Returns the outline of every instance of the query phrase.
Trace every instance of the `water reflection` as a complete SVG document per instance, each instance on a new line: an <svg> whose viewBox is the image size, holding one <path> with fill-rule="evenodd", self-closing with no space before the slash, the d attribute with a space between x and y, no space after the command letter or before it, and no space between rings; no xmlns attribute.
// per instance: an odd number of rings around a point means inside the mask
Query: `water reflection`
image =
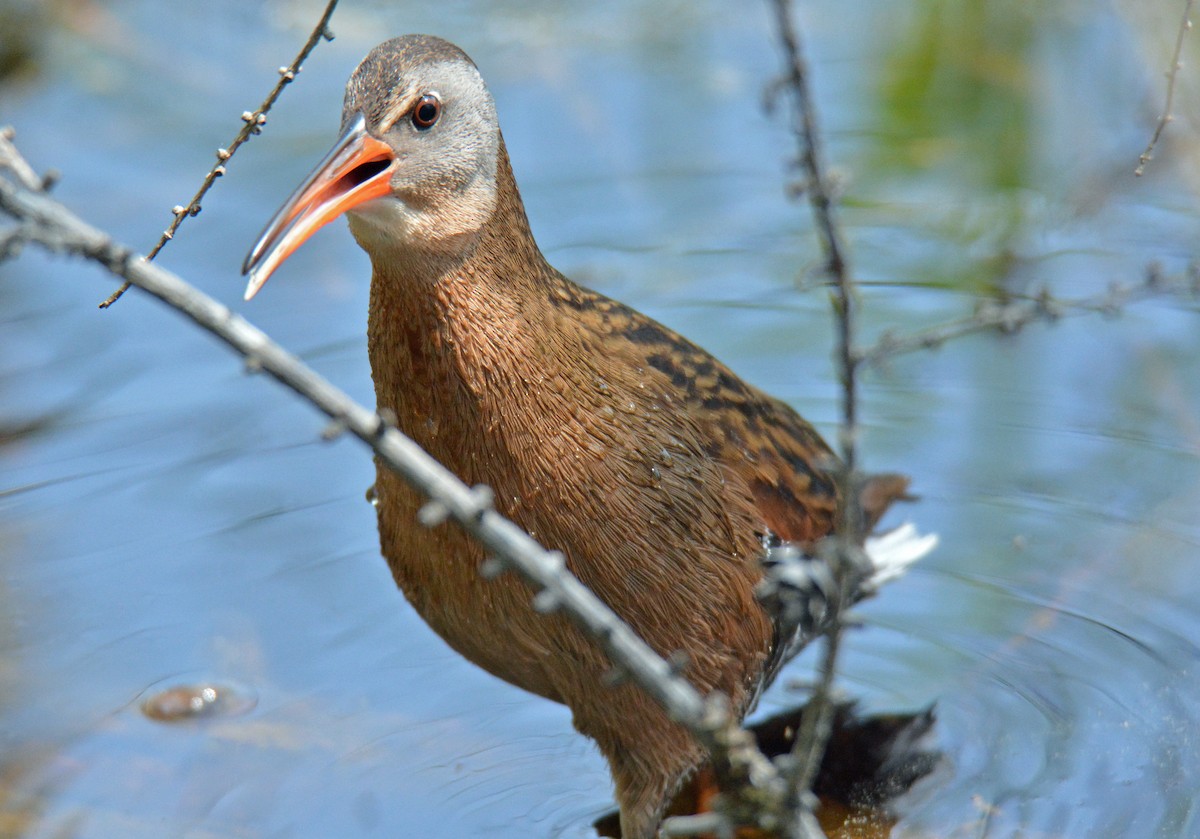
<svg viewBox="0 0 1200 839"><path fill-rule="evenodd" d="M148 301L132 296L102 316L92 306L112 289L84 265L32 255L0 266L0 655L0 836L221 834L586 836L609 803L607 771L561 710L490 680L446 649L405 606L378 557L373 512L362 497L374 470L350 442L319 443L320 421ZM907 798L896 836L1195 836L1197 686L1200 406L1195 313L1152 303L1113 321L1080 320L1006 339L975 338L871 372L866 395L868 465L914 473L922 501L909 512L944 538L939 553L863 610L867 628L851 635L844 684L871 711L937 706L939 743L948 763ZM777 68L764 13L724 4L492 5L348 5L297 87L162 260L238 307L237 261L260 224L331 136L346 74L384 34L432 30L467 45L492 83L535 229L557 266L677 327L829 430L837 415L824 296L792 289L813 256L805 213L782 198L780 166L792 146L781 125L748 106ZM915 327L961 314L979 290L1051 282L1065 293L1089 293L1138 276L1152 258L1174 271L1194 255L1197 227L1182 119L1144 181L1128 178L1161 96L1153 13L1072 15L1023 3L923 3L806 5L806 24L831 155L846 175L847 212L870 330ZM103 8L96 28L45 17L36 74L0 86L3 110L37 165L63 169L59 197L130 242L149 245L299 39L287 23L316 17L313 3L172 5L136 1ZM251 317L365 402L371 395L362 336L367 264L344 231L330 228ZM154 724L137 707L148 688L198 678L246 685L259 699L253 712L187 727ZM798 701L782 684L764 713Z"/></svg>

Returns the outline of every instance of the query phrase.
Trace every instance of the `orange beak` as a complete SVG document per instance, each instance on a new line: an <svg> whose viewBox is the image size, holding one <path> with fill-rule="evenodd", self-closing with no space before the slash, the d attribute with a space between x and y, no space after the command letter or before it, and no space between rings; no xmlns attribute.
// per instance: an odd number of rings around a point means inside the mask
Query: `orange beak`
<svg viewBox="0 0 1200 839"><path fill-rule="evenodd" d="M359 204L391 194L390 166L396 157L388 145L367 134L364 117L358 115L326 156L277 212L265 228L243 264L243 273L250 276L244 299L251 300L279 265L285 260L318 229Z"/></svg>

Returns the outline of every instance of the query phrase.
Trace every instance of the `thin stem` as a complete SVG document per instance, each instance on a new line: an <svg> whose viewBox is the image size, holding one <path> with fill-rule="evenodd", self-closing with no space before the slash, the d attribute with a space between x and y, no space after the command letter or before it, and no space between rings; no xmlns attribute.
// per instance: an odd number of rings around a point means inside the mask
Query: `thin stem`
<svg viewBox="0 0 1200 839"><path fill-rule="evenodd" d="M880 366L903 354L940 347L950 341L979 333L994 332L1011 335L1034 323L1044 322L1053 323L1065 318L1088 314L1116 317L1131 304L1158 297L1174 297L1182 301L1194 301L1200 297L1200 269L1194 267L1177 276L1164 276L1156 263L1146 267L1143 278L1136 282L1111 284L1104 292L1091 296L1076 298L1056 298L1047 287L1032 295L1007 295L1005 299L981 301L972 314L906 334L885 333L875 344L856 350L858 364Z"/></svg>
<svg viewBox="0 0 1200 839"><path fill-rule="evenodd" d="M856 296L842 233L836 218L836 206L825 170L814 106L807 81L808 72L790 0L774 0L777 26L787 62L783 82L793 98L793 130L800 147L800 162L805 175L805 186L824 256L824 269L834 286L833 304L837 334L835 356L842 388L842 416L839 431L840 464L836 473L841 492L840 512L828 557L837 583L836 601L830 604L834 614L826 638L818 682L796 738L788 780L797 819L795 834L820 832L811 816L811 787L819 768L832 729L833 711L832 692L841 642L841 612L854 582L863 533L857 482L857 356L854 349L856 329Z"/></svg>
<svg viewBox="0 0 1200 839"><path fill-rule="evenodd" d="M266 115L273 106L285 87L293 81L302 68L303 63L321 40L332 40L333 35L327 26L339 0L329 0L321 17L300 51L289 66L279 68L280 78L267 96L255 111L248 111L241 114L242 127L227 147L218 149L216 153L217 161L209 171L195 194L187 205L177 205L172 209L173 221L145 258L152 261L171 239L172 240L185 219L198 215L202 208L201 202L218 178L225 174L227 165L239 148L252 137L260 133L266 121ZM132 284L126 281L111 295L99 304L99 308L106 309L118 300Z"/></svg>
<svg viewBox="0 0 1200 839"><path fill-rule="evenodd" d="M1153 134L1146 148L1139 157L1139 163L1134 172L1139 177L1144 173L1146 166L1152 158L1153 152L1168 123L1173 121L1173 102L1178 75L1182 65L1180 59L1185 36L1192 27L1191 14L1194 0L1185 0L1182 18L1176 37L1171 66L1167 73L1167 93L1163 112L1158 120Z"/></svg>

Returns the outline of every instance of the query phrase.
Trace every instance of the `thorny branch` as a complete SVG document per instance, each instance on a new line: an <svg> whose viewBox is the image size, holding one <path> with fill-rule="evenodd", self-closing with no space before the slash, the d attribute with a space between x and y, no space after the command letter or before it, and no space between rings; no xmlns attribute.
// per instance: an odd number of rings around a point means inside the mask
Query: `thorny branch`
<svg viewBox="0 0 1200 839"><path fill-rule="evenodd" d="M293 81L301 70L303 63L321 40L332 40L334 36L328 25L339 0L329 0L323 13L304 45L291 64L278 70L280 78L264 100L255 111L242 112L241 118L243 125L229 145L216 151L217 161L207 174L198 190L187 205L177 205L172 208L173 220L170 226L164 231L159 240L145 258L152 261L173 237L185 219L198 215L202 209L201 202L218 178L225 174L227 163L241 146L252 137L260 133L266 121L266 115L279 97L285 87ZM99 308L104 309L116 302L130 286L130 282L126 281L111 295L99 304Z"/></svg>
<svg viewBox="0 0 1200 839"><path fill-rule="evenodd" d="M970 335L987 332L1013 334L1036 322L1054 322L1072 316L1095 314L1112 317L1118 315L1129 305L1152 298L1170 296L1193 300L1200 299L1200 265L1194 264L1182 276L1166 277L1158 264L1150 264L1139 282L1131 283L1113 283L1101 294L1080 298L1058 298L1047 287L1031 295L1006 294L1003 298L980 301L971 315L902 335L887 332L872 346L856 349L857 363L875 366L883 365L900 355L916 351L938 348L949 341Z"/></svg>
<svg viewBox="0 0 1200 839"><path fill-rule="evenodd" d="M1173 120L1173 102L1178 75L1182 66L1180 58L1186 33L1192 28L1191 14L1194 0L1185 0L1183 13L1176 39L1171 66L1167 73L1167 86L1166 97L1163 111L1157 122L1154 132L1146 148L1139 157L1139 163L1134 172L1139 177L1144 174L1145 168L1152 158L1153 152L1167 124Z"/></svg>
<svg viewBox="0 0 1200 839"><path fill-rule="evenodd" d="M824 257L824 270L832 287L837 333L836 357L842 388L842 419L838 433L842 458L839 471L844 503L835 536L820 547L837 578L840 596L829 603L833 614L826 631L827 641L818 680L801 725L786 773L795 811L803 822L810 816L811 789L829 738L833 710L832 693L842 629L840 610L848 601L848 592L855 581L863 537L860 512L857 508L857 374L861 364L878 364L905 352L935 347L955 338L987 330L1012 333L1035 321L1053 321L1073 314L1096 313L1115 315L1129 302L1167 293L1200 296L1200 269L1193 268L1183 280L1168 281L1156 266L1151 266L1140 283L1129 285L1113 284L1103 295L1075 300L1056 299L1045 289L1033 296L1014 296L981 302L971 316L902 337L887 334L876 344L865 349L856 347L856 304L854 283L848 264L847 252L836 216L836 202L825 173L814 107L808 88L807 71L798 31L793 20L791 0L773 0L778 34L784 49L787 70L769 93L789 92L792 100L793 129L800 146L799 161L804 174L802 190L808 197ZM1168 80L1166 103L1152 139L1140 159L1136 174L1141 175L1167 123L1172 120L1172 109L1184 35L1192 27L1190 16L1194 0L1186 1ZM821 835L806 824L796 825L797 835Z"/></svg>
<svg viewBox="0 0 1200 839"><path fill-rule="evenodd" d="M812 787L831 732L834 708L832 695L842 632L842 608L848 603L850 590L860 576L859 568L863 567L861 514L859 508L857 453L857 371L859 360L854 348L857 304L854 285L824 163L799 32L794 22L790 0L774 0L778 35L784 49L786 69L780 86L791 93L793 130L800 147L800 161L805 176L804 191L808 195L825 260L825 270L834 287L833 304L837 330L836 360L842 387L842 418L839 430L841 457L838 473L842 502L834 537L820 546L834 574L838 595L829 603L831 617L818 679L798 732L786 774L796 819L796 836L822 836L812 812Z"/></svg>
<svg viewBox="0 0 1200 839"><path fill-rule="evenodd" d="M721 694L702 697L669 661L658 655L566 568L562 554L545 549L519 527L493 510L491 492L485 487L468 487L384 418L354 402L237 314L85 222L43 192L38 183L0 177L0 209L17 219L28 241L50 250L83 256L166 303L243 355L249 372L265 372L331 417L328 438L348 431L368 445L378 457L429 499L420 516L422 525L435 526L450 518L487 547L493 556L480 569L487 577L514 571L533 587L533 606L544 612L562 612L572 619L604 649L620 676L638 684L707 749L726 789L750 802L766 802L759 824L776 825L787 788L775 766L757 749L752 735L741 728ZM0 168L22 173L28 167L10 141L11 132L0 130Z"/></svg>
<svg viewBox="0 0 1200 839"><path fill-rule="evenodd" d="M38 191L48 191L56 178L57 174L49 174L44 177L39 176L26 160L17 153L12 143L15 136L15 130L10 126L6 126L0 130L0 169L5 169L11 172L16 180L27 189Z"/></svg>
<svg viewBox="0 0 1200 839"><path fill-rule="evenodd" d="M800 147L799 161L804 175L802 186L812 210L824 258L824 271L832 288L837 334L835 354L842 388L842 417L839 433L842 461L838 470L844 503L835 537L820 547L836 577L839 597L829 602L832 614L819 676L795 742L787 777L798 815L812 814L806 804L829 737L833 709L832 694L842 629L840 610L848 601L847 593L855 581L862 541L861 512L857 508L857 374L862 364L878 365L902 353L935 347L961 336L987 331L1014 332L1031 323L1087 313L1118 314L1127 303L1164 294L1200 296L1200 269L1194 269L1182 280L1167 280L1156 266L1151 266L1141 282L1129 285L1113 284L1103 295L1075 300L1057 299L1045 289L1033 296L1016 296L980 302L973 315L906 336L884 335L873 347L856 348L856 310L855 287L836 214L836 201L825 173L814 106L809 91L800 35L793 20L791 0L773 0L778 34L785 53L786 71L768 93L789 92L792 102L792 128ZM1194 0L1186 1L1169 73L1165 109L1135 173L1141 176L1167 123L1170 122L1184 36L1192 25L1190 17Z"/></svg>

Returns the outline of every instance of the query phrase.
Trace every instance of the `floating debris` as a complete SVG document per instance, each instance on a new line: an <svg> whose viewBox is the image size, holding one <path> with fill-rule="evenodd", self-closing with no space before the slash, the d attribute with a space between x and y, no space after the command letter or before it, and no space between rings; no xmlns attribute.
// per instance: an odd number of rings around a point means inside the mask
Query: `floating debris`
<svg viewBox="0 0 1200 839"><path fill-rule="evenodd" d="M249 691L229 685L199 683L172 686L162 690L158 690L146 697L140 705L143 714L153 720L169 723L216 717L228 717L247 713L257 705L257 698Z"/></svg>

